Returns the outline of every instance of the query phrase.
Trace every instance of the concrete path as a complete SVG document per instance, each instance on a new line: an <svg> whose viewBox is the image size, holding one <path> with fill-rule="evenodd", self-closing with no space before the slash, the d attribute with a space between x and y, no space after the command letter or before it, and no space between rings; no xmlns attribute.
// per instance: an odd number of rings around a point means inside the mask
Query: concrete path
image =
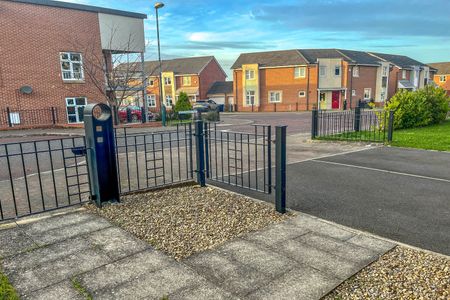
<svg viewBox="0 0 450 300"><path fill-rule="evenodd" d="M95 299L159 299L168 295L170 300L179 299L318 299L395 245L303 214L284 222L230 241L215 249L197 254L181 262L177 262L103 219L81 210L70 210L65 213L37 219L27 219L0 226L0 254L2 258L2 268L23 299L85 299L88 293Z"/></svg>

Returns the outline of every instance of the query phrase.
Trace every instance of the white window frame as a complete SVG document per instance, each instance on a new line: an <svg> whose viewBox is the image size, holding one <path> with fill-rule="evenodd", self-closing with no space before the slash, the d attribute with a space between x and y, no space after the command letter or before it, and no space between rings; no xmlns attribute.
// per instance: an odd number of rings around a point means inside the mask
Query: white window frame
<svg viewBox="0 0 450 300"><path fill-rule="evenodd" d="M446 77L448 76L444 75L439 75L439 82L446 82L447 78Z"/></svg>
<svg viewBox="0 0 450 300"><path fill-rule="evenodd" d="M173 105L173 99L171 95L166 95L165 98L165 106L168 107L172 107Z"/></svg>
<svg viewBox="0 0 450 300"><path fill-rule="evenodd" d="M172 83L172 81L171 77L167 76L169 77L164 77L164 85L171 85Z"/></svg>
<svg viewBox="0 0 450 300"><path fill-rule="evenodd" d="M148 107L156 107L156 95L154 94L148 94L147 97L147 101Z"/></svg>
<svg viewBox="0 0 450 300"><path fill-rule="evenodd" d="M294 70L294 78L305 78L306 76L306 67L302 66L303 67L295 67Z"/></svg>
<svg viewBox="0 0 450 300"><path fill-rule="evenodd" d="M83 61L82 54L77 52L60 52L60 65L62 77L63 81L83 81L84 79ZM75 73L74 69L74 65L79 63L80 67L80 71ZM79 55L80 59L79 61L75 60L72 60L72 55ZM69 65L69 69L65 69L63 68L63 64L67 64ZM67 59L63 58L63 55L67 55ZM78 74L80 75L75 75Z"/></svg>
<svg viewBox="0 0 450 300"><path fill-rule="evenodd" d="M352 96L356 96L356 90L354 89L352 89Z"/></svg>
<svg viewBox="0 0 450 300"><path fill-rule="evenodd" d="M352 70L353 71L352 74L353 77L359 77L359 70L360 72L359 66L354 66Z"/></svg>
<svg viewBox="0 0 450 300"><path fill-rule="evenodd" d="M338 77L341 76L341 66L339 65L335 65L334 74L334 76ZM338 74L336 74L336 71L338 71Z"/></svg>
<svg viewBox="0 0 450 300"><path fill-rule="evenodd" d="M271 103L281 103L282 101L282 91L269 91L268 94L268 102ZM278 95L278 97L275 96ZM279 99L276 99L277 98Z"/></svg>
<svg viewBox="0 0 450 300"><path fill-rule="evenodd" d="M306 97L306 91L302 90L300 92L299 90L298 97L304 98L302 97Z"/></svg>
<svg viewBox="0 0 450 300"><path fill-rule="evenodd" d="M79 124L84 123L84 119L80 118L79 110L80 106L84 108L87 104L87 98L85 97L69 97L65 98L66 103L66 107L67 121L70 124ZM73 114L69 114L68 108L70 107L74 107L75 111L75 113ZM77 99L84 99L84 103L83 105L79 104L77 104ZM76 121L75 122L71 122L69 116L75 116Z"/></svg>
<svg viewBox="0 0 450 300"><path fill-rule="evenodd" d="M149 86L153 87L154 85L155 80L153 79L148 79L148 86Z"/></svg>
<svg viewBox="0 0 450 300"><path fill-rule="evenodd" d="M245 76L246 80L251 80L255 78L255 71L253 70L245 70Z"/></svg>
<svg viewBox="0 0 450 300"><path fill-rule="evenodd" d="M368 100L371 99L371 88L364 88L364 100ZM368 90L368 97L366 97L366 93Z"/></svg>
<svg viewBox="0 0 450 300"><path fill-rule="evenodd" d="M251 101L253 98L253 105L254 105L256 93L255 90L246 90L246 97L245 102L246 106L250 106L252 105L252 101Z"/></svg>
<svg viewBox="0 0 450 300"><path fill-rule="evenodd" d="M401 75L402 79L406 79L406 70L402 70L402 77Z"/></svg>
<svg viewBox="0 0 450 300"><path fill-rule="evenodd" d="M320 77L324 77L326 76L327 68L326 66L319 66L319 75Z"/></svg>
<svg viewBox="0 0 450 300"><path fill-rule="evenodd" d="M388 77L388 67L387 66L383 66L382 69L382 76L386 77L387 75Z"/></svg>
<svg viewBox="0 0 450 300"><path fill-rule="evenodd" d="M191 78L190 76L183 76L182 79L182 85L185 86L191 86L192 83Z"/></svg>

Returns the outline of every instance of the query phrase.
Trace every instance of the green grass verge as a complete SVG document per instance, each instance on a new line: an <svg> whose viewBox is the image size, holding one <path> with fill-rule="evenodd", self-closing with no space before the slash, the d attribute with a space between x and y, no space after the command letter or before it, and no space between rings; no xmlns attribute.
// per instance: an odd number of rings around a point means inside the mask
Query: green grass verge
<svg viewBox="0 0 450 300"><path fill-rule="evenodd" d="M440 124L418 128L395 130L393 135L393 139L392 146L425 149L429 150L450 151L450 119L449 119Z"/></svg>
<svg viewBox="0 0 450 300"><path fill-rule="evenodd" d="M4 274L0 272L0 299L3 300L16 300L20 299L16 291L12 285L10 283L8 279Z"/></svg>
<svg viewBox="0 0 450 300"><path fill-rule="evenodd" d="M360 131L358 132L347 132L338 134L334 134L326 136L321 136L316 138L316 139L321 140L328 140L349 141L373 142L383 142L385 136L387 140L387 131L386 133L382 131Z"/></svg>

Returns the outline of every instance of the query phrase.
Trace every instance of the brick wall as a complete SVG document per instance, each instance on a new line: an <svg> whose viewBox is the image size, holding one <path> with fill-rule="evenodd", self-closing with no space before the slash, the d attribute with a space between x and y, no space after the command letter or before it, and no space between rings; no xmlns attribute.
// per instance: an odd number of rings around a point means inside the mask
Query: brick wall
<svg viewBox="0 0 450 300"><path fill-rule="evenodd" d="M260 83L259 81L260 95L260 107L254 107L254 111L266 112L275 111L302 111L313 108L317 103L317 70L316 66L309 66L309 78L307 69L305 78L294 78L294 67L273 68L259 69ZM234 99L238 106L238 111L252 111L252 107L243 105L244 101L243 96L242 70L234 70L233 74L234 86ZM282 103L269 103L269 91L282 91ZM299 92L303 91L308 94L308 77L309 79L309 97L299 97Z"/></svg>
<svg viewBox="0 0 450 300"><path fill-rule="evenodd" d="M199 75L199 91L200 99L206 99L207 97L207 93L214 82L219 81L225 81L226 77L218 63L215 59L212 59L202 71Z"/></svg>
<svg viewBox="0 0 450 300"><path fill-rule="evenodd" d="M443 89L447 91L447 95L449 95L450 97L450 74L447 74L446 77L446 81L444 82L440 82L440 75L434 75L433 78L434 82L439 86L443 88Z"/></svg>
<svg viewBox="0 0 450 300"><path fill-rule="evenodd" d="M98 57L102 56L98 18L96 13L5 1L0 1L0 28L3 33L1 44L0 59L1 63L0 76L0 109L7 106L17 109L32 109L36 108L57 107L59 114L59 124L67 123L65 103L65 97L87 97L88 102L104 101L104 97L85 73L85 83L64 83L62 79L59 54L62 51L81 52L85 61L89 60L89 53L95 53ZM18 89L25 84L33 87L33 93L29 95L19 94ZM88 54L84 49L91 49ZM102 74L97 78L102 78Z"/></svg>
<svg viewBox="0 0 450 300"><path fill-rule="evenodd" d="M376 94L377 67L365 66L359 66L359 77L352 77L353 74L349 74L347 83L348 91L346 92L351 93L354 89L356 94L352 96L352 100L351 107L355 107L357 104L359 99L364 100L364 88L371 88L371 98L374 99ZM350 102L349 105L348 107L350 107Z"/></svg>

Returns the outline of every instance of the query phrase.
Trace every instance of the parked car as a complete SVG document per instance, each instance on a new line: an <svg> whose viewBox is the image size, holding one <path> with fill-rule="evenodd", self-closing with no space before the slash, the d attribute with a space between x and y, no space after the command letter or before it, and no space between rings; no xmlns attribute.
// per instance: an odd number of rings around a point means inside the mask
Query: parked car
<svg viewBox="0 0 450 300"><path fill-rule="evenodd" d="M195 104L193 105L193 109L199 112L217 111L218 109L218 104L216 104L216 102L210 99L205 99L207 100L197 100Z"/></svg>
<svg viewBox="0 0 450 300"><path fill-rule="evenodd" d="M141 121L142 119L142 111L140 107L131 105L130 106L122 107L118 109L119 120L122 122L127 122L128 120L128 110L130 111L131 115L131 121L134 122ZM153 113L149 111L148 114L148 120L152 120L154 116L154 114Z"/></svg>

